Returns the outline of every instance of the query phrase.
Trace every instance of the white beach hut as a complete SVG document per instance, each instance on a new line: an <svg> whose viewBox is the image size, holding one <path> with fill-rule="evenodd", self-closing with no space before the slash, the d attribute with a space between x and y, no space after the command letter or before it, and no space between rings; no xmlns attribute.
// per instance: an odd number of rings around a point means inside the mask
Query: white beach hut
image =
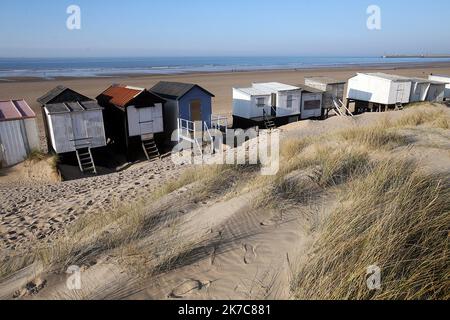
<svg viewBox="0 0 450 320"><path fill-rule="evenodd" d="M76 102L65 102L45 105L44 109L48 131L52 149L58 154L74 152L76 153L81 172L91 172L96 173L96 170L91 150L100 147L106 146L105 130L103 120L102 108L98 105L96 101L80 101Z"/></svg>
<svg viewBox="0 0 450 320"><path fill-rule="evenodd" d="M302 90L301 109L301 119L320 118L323 114L323 96L325 92L321 90L304 85L297 85Z"/></svg>
<svg viewBox="0 0 450 320"><path fill-rule="evenodd" d="M429 80L440 82L445 84L445 88L444 97L447 101L448 100L450 99L450 76L446 75L430 75L429 78Z"/></svg>
<svg viewBox="0 0 450 320"><path fill-rule="evenodd" d="M342 104L344 98L344 94L346 82L323 76L316 76L312 77L305 77L305 85L312 88L319 90L323 92L323 97L322 108L327 110L334 109L336 103Z"/></svg>
<svg viewBox="0 0 450 320"><path fill-rule="evenodd" d="M263 124L269 129L274 127L278 124L287 123L300 120L302 91L299 87L293 86L276 82L270 82L268 83L253 83L252 87L242 88L233 88L233 119L234 127L246 127Z"/></svg>
<svg viewBox="0 0 450 320"><path fill-rule="evenodd" d="M425 79L417 78L404 78L411 80L411 89L410 102L422 102L426 101L433 102L440 102L444 101L445 89L445 84L440 82Z"/></svg>
<svg viewBox="0 0 450 320"><path fill-rule="evenodd" d="M410 102L410 98L412 87L412 83L410 79L394 75L379 73L359 73L348 81L347 98L347 103L354 102L356 103L356 112L360 108L366 108L370 109L379 108L398 107Z"/></svg>
<svg viewBox="0 0 450 320"><path fill-rule="evenodd" d="M0 167L9 167L21 162L34 150L39 150L39 138L35 114L25 100L10 100L8 101L0 101Z"/></svg>

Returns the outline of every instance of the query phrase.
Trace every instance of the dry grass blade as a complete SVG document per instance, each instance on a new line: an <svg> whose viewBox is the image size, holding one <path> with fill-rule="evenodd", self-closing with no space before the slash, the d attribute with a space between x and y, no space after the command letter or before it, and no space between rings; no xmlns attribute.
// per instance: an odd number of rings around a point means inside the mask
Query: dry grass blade
<svg viewBox="0 0 450 320"><path fill-rule="evenodd" d="M378 164L365 176L352 182L341 199L343 206L332 214L318 240L314 251L308 262L304 265L293 285L293 290L297 298L304 299L446 299L450 297L447 285L450 272L448 265L449 256L450 188L448 175L432 176L421 173L412 163L403 161L388 161ZM366 269L372 265L378 265L382 271L382 291L370 291L366 284Z"/></svg>

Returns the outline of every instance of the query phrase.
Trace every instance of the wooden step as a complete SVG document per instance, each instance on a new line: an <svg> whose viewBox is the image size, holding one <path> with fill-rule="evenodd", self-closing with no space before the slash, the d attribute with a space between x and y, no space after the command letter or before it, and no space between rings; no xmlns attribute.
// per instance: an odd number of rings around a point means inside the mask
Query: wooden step
<svg viewBox="0 0 450 320"><path fill-rule="evenodd" d="M161 157L160 153L154 140L143 140L142 143L143 150L148 160L151 161Z"/></svg>
<svg viewBox="0 0 450 320"><path fill-rule="evenodd" d="M96 168L94 162L91 151L88 147L88 149L85 148L83 149L76 150L76 154L81 172L86 173L86 172L90 173L97 174Z"/></svg>

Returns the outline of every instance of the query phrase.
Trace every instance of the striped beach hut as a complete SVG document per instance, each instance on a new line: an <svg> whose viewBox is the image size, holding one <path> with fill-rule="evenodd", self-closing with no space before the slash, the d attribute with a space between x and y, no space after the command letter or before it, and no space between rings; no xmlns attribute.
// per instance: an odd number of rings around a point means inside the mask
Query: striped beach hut
<svg viewBox="0 0 450 320"><path fill-rule="evenodd" d="M25 100L10 100L6 101L0 101L0 167L7 167L12 166L25 160L32 151L39 150L39 138L36 119L36 115Z"/></svg>
<svg viewBox="0 0 450 320"><path fill-rule="evenodd" d="M93 100L71 89L62 86L58 86L37 100L42 106L42 111L46 132L48 146L48 150L60 154L64 154L75 153L80 170L82 173L96 174L97 170L95 164L93 150L107 145L103 117L103 109Z"/></svg>

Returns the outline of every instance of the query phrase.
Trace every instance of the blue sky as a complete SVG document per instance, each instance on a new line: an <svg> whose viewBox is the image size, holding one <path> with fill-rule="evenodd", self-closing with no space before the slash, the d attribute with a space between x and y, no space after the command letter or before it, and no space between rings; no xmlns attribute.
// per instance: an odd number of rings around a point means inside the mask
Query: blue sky
<svg viewBox="0 0 450 320"><path fill-rule="evenodd" d="M380 55L386 53L450 53L450 20L448 16L450 9L450 1L446 0L369 0L219 0L73 0L0 0L0 57L66 57L123 56L245 56L250 55L273 56L340 56L344 55L365 56ZM378 31L369 31L366 26L366 9L371 3L381 7L382 29ZM66 28L67 8L71 3L81 7L81 30L70 31Z"/></svg>

